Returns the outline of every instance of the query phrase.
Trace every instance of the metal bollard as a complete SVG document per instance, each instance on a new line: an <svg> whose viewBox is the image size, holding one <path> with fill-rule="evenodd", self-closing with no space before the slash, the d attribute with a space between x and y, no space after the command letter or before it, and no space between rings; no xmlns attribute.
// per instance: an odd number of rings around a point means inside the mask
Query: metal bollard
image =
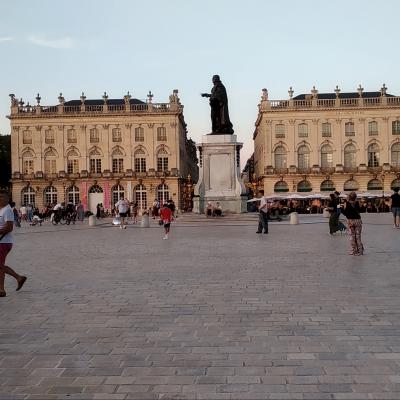
<svg viewBox="0 0 400 400"><path fill-rule="evenodd" d="M96 224L96 216L94 215L90 215L88 219L89 222L89 226L95 226Z"/></svg>
<svg viewBox="0 0 400 400"><path fill-rule="evenodd" d="M299 220L298 213L296 212L292 212L290 215L290 223L291 225L295 225L299 224Z"/></svg>
<svg viewBox="0 0 400 400"><path fill-rule="evenodd" d="M144 228L149 228L150 226L150 222L149 215L142 215L141 223L141 227Z"/></svg>

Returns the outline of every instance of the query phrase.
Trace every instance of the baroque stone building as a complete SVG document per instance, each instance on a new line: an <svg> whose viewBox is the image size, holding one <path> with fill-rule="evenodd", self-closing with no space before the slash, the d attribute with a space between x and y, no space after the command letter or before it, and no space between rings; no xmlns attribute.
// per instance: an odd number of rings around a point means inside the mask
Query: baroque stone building
<svg viewBox="0 0 400 400"><path fill-rule="evenodd" d="M60 93L57 105L45 106L40 104L41 98L37 94L35 106L31 106L11 95L11 111L8 117L11 122L12 160L12 189L14 201L19 205L31 203L40 208L47 204L56 202L81 201L88 210L95 211L97 203L103 203L105 209L111 209L121 195L132 201L137 201L142 210L150 207L155 197L163 201L172 198L178 206L182 206L185 180L190 175L193 180L197 179L197 164L195 143L187 138L187 131L183 113L183 107L178 97L178 91L174 90L167 103L153 103L150 91L145 102L131 97L129 93L122 99L109 99L105 92L101 100L87 100L83 93L79 100L66 101Z"/></svg>
<svg viewBox="0 0 400 400"><path fill-rule="evenodd" d="M365 92L360 85L356 92L341 93L338 87L331 93L319 93L314 87L310 94L303 94L293 97L293 89L289 89L289 99L281 100L269 100L267 89L263 89L254 136L254 168L259 184L269 194L276 192L315 192L336 190L381 193L400 185L400 97L388 94L385 84L378 92Z"/></svg>

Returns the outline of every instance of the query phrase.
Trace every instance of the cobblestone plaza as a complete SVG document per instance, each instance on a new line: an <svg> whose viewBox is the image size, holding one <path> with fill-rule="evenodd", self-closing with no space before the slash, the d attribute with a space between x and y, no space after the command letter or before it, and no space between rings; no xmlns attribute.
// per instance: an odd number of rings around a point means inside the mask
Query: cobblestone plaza
<svg viewBox="0 0 400 400"><path fill-rule="evenodd" d="M107 224L91 227L85 224L68 227L24 227L15 233L16 243L7 263L28 276L28 281L21 292L15 292L11 279L6 281L7 297L0 300L0 399L83 399L125 400L132 399L391 399L400 399L400 305L399 246L400 232L393 229L391 214L363 215L366 256L350 257L348 236L329 237L327 220L312 216L302 216L300 225L294 226L284 222L270 224L270 235L256 235L256 216L216 220L181 218L173 225L170 241L161 240L163 230L154 224L149 230L130 225L126 231Z"/></svg>

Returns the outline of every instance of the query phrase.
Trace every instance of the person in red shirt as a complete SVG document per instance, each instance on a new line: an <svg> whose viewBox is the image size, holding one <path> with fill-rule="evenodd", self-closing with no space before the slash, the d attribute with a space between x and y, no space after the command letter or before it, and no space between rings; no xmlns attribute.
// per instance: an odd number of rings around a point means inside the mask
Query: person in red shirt
<svg viewBox="0 0 400 400"><path fill-rule="evenodd" d="M171 209L166 205L168 204L163 204L162 208L160 210L160 220L162 223L164 227L165 231L165 235L162 239L167 241L170 230L170 226L173 218Z"/></svg>

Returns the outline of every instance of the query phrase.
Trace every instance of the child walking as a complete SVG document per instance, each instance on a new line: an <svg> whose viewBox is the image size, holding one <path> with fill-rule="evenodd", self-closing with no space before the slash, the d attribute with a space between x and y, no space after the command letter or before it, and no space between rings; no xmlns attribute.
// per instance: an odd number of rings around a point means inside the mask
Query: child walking
<svg viewBox="0 0 400 400"><path fill-rule="evenodd" d="M362 224L361 216L360 216L358 203L356 202L357 196L356 192L352 192L348 195L348 199L342 208L342 212L346 217L348 221L348 227L350 231L351 239L351 250L350 255L354 255L356 256L363 255L364 251L364 247L361 240Z"/></svg>
<svg viewBox="0 0 400 400"><path fill-rule="evenodd" d="M166 203L164 203L160 211L160 220L162 223L164 227L165 231L165 235L162 240L168 240L169 236L168 237L170 230L170 226L173 218L171 209L168 207Z"/></svg>

